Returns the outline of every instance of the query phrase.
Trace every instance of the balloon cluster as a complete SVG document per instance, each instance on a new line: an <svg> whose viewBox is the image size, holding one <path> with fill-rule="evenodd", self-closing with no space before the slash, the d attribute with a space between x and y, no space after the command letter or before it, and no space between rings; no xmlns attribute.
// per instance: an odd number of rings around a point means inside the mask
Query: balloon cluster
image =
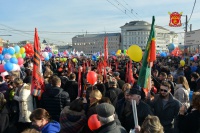
<svg viewBox="0 0 200 133"><path fill-rule="evenodd" d="M26 53L27 58L28 57L32 57L34 54L34 49L32 44L29 43L24 46Z"/></svg>
<svg viewBox="0 0 200 133"><path fill-rule="evenodd" d="M23 47L20 48L17 44L16 46L7 48L0 47L0 60L2 64L0 64L0 72L4 72L6 71L10 72L11 71L15 71L20 70L20 65L21 67L24 63L24 59L22 59L26 57L25 48Z"/></svg>

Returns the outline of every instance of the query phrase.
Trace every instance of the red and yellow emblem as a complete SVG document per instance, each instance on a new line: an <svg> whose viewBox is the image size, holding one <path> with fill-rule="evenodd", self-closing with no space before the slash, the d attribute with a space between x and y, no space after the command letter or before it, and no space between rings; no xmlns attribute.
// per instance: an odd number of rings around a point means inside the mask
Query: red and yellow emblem
<svg viewBox="0 0 200 133"><path fill-rule="evenodd" d="M181 20L182 12L181 13L175 12L171 12L173 13L168 12L168 13L170 16L170 21L169 26L174 27L178 27L182 26Z"/></svg>

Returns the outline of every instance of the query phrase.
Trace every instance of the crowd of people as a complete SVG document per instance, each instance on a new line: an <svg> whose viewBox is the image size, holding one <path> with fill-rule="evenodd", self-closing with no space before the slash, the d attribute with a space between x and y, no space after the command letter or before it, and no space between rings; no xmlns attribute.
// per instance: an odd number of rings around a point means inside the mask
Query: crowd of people
<svg viewBox="0 0 200 133"><path fill-rule="evenodd" d="M152 69L151 84L151 88L141 88L137 83L139 76L139 72L142 64L131 61L132 63L132 74L134 78L134 82L127 82L127 77L126 73L127 65L130 61L127 57L118 57L114 59L110 56L109 63L109 67L106 68L106 72L99 69L98 65L100 58L97 62L87 58L80 59L76 62L72 62L70 58L65 62L55 58L42 62L43 74L45 85L45 89L40 98L36 97L31 94L31 83L32 79L33 63L32 59L26 59L20 71L9 72L8 75L0 76L0 133L60 133L127 133L131 132L140 133L200 133L200 65L199 61L187 63L183 66L180 65L180 58L174 57L158 58L154 63ZM97 72L97 82L92 86L87 80L87 73L91 71ZM134 116L131 103L132 99L136 101L138 125L134 122ZM78 83L79 71L81 69L81 92L79 92L80 83ZM88 120L96 113L96 118L92 122ZM89 62L84 68L82 64Z"/></svg>

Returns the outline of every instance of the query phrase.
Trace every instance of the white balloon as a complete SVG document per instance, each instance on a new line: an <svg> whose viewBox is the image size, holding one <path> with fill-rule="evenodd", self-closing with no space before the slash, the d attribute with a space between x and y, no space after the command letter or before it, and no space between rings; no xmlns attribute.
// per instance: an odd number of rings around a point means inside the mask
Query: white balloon
<svg viewBox="0 0 200 133"><path fill-rule="evenodd" d="M17 64L13 64L13 67L12 71L19 71L20 70L20 66Z"/></svg>
<svg viewBox="0 0 200 133"><path fill-rule="evenodd" d="M48 52L43 52L42 55L44 58L49 57Z"/></svg>

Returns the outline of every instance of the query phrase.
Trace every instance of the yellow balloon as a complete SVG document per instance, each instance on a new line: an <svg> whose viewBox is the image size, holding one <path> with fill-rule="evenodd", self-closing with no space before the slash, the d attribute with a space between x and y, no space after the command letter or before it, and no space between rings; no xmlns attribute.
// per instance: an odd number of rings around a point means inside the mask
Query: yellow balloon
<svg viewBox="0 0 200 133"><path fill-rule="evenodd" d="M19 53L17 53L16 56L16 58L19 58L23 56Z"/></svg>
<svg viewBox="0 0 200 133"><path fill-rule="evenodd" d="M15 53L12 57L16 58L16 54Z"/></svg>
<svg viewBox="0 0 200 133"><path fill-rule="evenodd" d="M137 45L131 45L128 49L128 55L130 58L131 59L136 62L140 62L142 58L142 52L141 48Z"/></svg>
<svg viewBox="0 0 200 133"><path fill-rule="evenodd" d="M25 48L23 47L20 48L20 52L21 54L25 53Z"/></svg>
<svg viewBox="0 0 200 133"><path fill-rule="evenodd" d="M185 61L183 60L181 60L180 63L181 66L184 66L185 65Z"/></svg>

